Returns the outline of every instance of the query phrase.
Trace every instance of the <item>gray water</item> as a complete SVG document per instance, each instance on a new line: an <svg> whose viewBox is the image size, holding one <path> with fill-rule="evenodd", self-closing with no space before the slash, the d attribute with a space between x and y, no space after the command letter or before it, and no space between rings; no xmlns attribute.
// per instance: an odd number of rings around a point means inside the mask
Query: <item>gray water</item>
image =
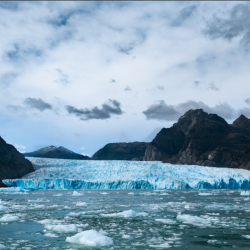
<svg viewBox="0 0 250 250"><path fill-rule="evenodd" d="M0 248L5 245L5 249L93 249L97 248L65 242L66 238L86 230L94 229L113 239L114 245L100 249L136 249L140 250L155 249L186 249L190 250L201 249L250 249L250 197L240 195L240 190L168 190L164 191L132 190L77 190L81 195L73 196L73 191L65 190L42 190L24 193L0 193L0 205L5 206L9 210L0 210L0 219L6 214L19 216L19 221L0 223ZM77 227L77 232L60 232L53 230L53 225L70 225ZM109 217L104 217L103 214L117 213L130 210L134 210L133 217L118 217L114 214ZM37 222L46 219L51 219L43 224Z"/></svg>

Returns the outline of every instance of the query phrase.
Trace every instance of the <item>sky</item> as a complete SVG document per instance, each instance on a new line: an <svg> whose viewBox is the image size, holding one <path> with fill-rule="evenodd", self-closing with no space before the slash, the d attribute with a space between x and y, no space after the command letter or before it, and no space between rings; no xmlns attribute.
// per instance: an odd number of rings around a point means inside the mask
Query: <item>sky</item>
<svg viewBox="0 0 250 250"><path fill-rule="evenodd" d="M0 125L0 136L9 143L14 145L21 152L30 152L49 145L63 146L76 152L90 156L107 143L116 142L151 141L162 127L171 127L187 110L200 108L209 113L216 113L231 124L241 113L250 119L250 3L237 1L214 2L176 1L116 2L112 1L104 2L59 1L55 2L9 2L0 2Z"/></svg>

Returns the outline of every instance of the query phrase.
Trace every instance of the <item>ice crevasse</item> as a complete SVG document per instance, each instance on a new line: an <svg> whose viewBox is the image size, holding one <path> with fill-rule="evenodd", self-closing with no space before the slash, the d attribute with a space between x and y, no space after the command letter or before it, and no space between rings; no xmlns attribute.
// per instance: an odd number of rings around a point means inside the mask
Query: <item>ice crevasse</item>
<svg viewBox="0 0 250 250"><path fill-rule="evenodd" d="M207 167L190 165L174 165L155 161L151 162L129 161L118 161L66 160L57 159L35 158L28 158L32 163L36 171L26 175L20 179L14 179L2 180L8 187L18 187L28 189L191 189L240 189L238 188L246 189L250 188L250 171L241 169Z"/></svg>

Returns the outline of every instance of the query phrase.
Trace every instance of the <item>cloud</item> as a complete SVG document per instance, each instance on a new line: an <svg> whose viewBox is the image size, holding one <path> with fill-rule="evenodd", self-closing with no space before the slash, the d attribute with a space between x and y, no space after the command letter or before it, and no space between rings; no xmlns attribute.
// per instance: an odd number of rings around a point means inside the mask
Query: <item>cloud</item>
<svg viewBox="0 0 250 250"><path fill-rule="evenodd" d="M193 5L186 7L181 10L180 11L178 17L172 22L172 26L179 26L189 18L191 17L197 8L197 6Z"/></svg>
<svg viewBox="0 0 250 250"><path fill-rule="evenodd" d="M25 153L26 152L25 149L26 151L26 146L19 144L14 144L14 147L21 153Z"/></svg>
<svg viewBox="0 0 250 250"><path fill-rule="evenodd" d="M25 99L24 103L30 107L36 109L40 111L43 111L47 109L50 110L52 109L52 106L48 103L44 102L42 99L38 98L37 99L35 98L30 98L30 97Z"/></svg>
<svg viewBox="0 0 250 250"><path fill-rule="evenodd" d="M134 45L132 44L127 45L129 46L122 46L124 47L120 46L119 45L118 51L119 53L123 53L127 55L131 55L130 54L134 48Z"/></svg>
<svg viewBox="0 0 250 250"><path fill-rule="evenodd" d="M217 86L213 83L209 83L208 88L209 89L215 91L219 91L219 87Z"/></svg>
<svg viewBox="0 0 250 250"><path fill-rule="evenodd" d="M241 4L237 4L231 9L226 17L219 17L218 15L214 15L212 19L207 22L207 25L203 32L212 39L216 39L221 38L229 41L236 37L240 37L240 43L245 49L250 50L250 4L248 3Z"/></svg>
<svg viewBox="0 0 250 250"><path fill-rule="evenodd" d="M124 90L127 91L131 91L133 89L129 86L126 86Z"/></svg>
<svg viewBox="0 0 250 250"><path fill-rule="evenodd" d="M102 119L107 119L111 118L112 115L121 115L123 112L120 107L120 103L118 101L109 99L110 100L106 103L102 104L102 106L101 108L95 107L91 109L78 109L74 107L69 105L65 107L69 114L73 114L78 117L80 117L80 120Z"/></svg>
<svg viewBox="0 0 250 250"><path fill-rule="evenodd" d="M68 75L67 75L62 71L64 70L58 69L55 70L59 73L60 78L59 79L54 82L56 82L64 84L70 83L69 78L68 80Z"/></svg>
<svg viewBox="0 0 250 250"><path fill-rule="evenodd" d="M162 100L158 102L160 103L151 105L147 110L143 111L143 113L146 117L149 120L154 119L159 120L163 120L170 121L175 120L178 118L179 114L176 110L174 106L168 105Z"/></svg>
<svg viewBox="0 0 250 250"><path fill-rule="evenodd" d="M148 120L157 119L155 120L166 121L174 121L176 120L186 112L191 109L203 109L205 112L219 114L217 115L221 116L226 119L231 119L235 117L236 112L231 106L226 103L219 104L213 107L208 106L202 102L190 101L192 100L176 105L168 105L162 100L150 106L147 110L143 111L143 113L146 117Z"/></svg>
<svg viewBox="0 0 250 250"><path fill-rule="evenodd" d="M157 84L156 89L162 91L164 90L164 87L163 86L158 85Z"/></svg>
<svg viewBox="0 0 250 250"><path fill-rule="evenodd" d="M248 98L245 100L245 104L246 102L249 106L250 104L250 98Z"/></svg>
<svg viewBox="0 0 250 250"><path fill-rule="evenodd" d="M0 81L0 86L8 87L8 86L12 84L18 75L19 74L17 74L14 72L9 72L5 73L1 76Z"/></svg>

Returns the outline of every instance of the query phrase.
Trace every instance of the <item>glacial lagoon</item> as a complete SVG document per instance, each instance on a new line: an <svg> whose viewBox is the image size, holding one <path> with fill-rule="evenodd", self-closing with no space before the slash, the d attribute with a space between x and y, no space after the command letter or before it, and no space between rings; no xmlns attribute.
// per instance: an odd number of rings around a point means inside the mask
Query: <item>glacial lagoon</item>
<svg viewBox="0 0 250 250"><path fill-rule="evenodd" d="M29 158L35 166L36 171L25 176L18 180L4 180L11 188L0 189L0 249L67 249L72 250L89 249L129 249L134 250L167 249L197 250L204 249L250 249L250 195L249 188L250 172L245 170L231 169L210 168L195 166L180 166L155 162L97 161L79 161Z"/></svg>

